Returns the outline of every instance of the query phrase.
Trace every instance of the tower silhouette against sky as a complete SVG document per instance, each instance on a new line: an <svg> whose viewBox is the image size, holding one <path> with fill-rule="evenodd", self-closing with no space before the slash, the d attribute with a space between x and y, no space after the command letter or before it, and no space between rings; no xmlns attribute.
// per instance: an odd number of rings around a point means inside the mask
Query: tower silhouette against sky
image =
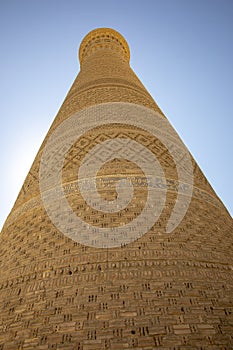
<svg viewBox="0 0 233 350"><path fill-rule="evenodd" d="M80 71L62 105L37 155L0 236L0 350L29 349L73 349L77 350L108 349L196 349L233 349L233 288L232 219L183 143L160 109L129 66L130 53L127 41L113 29L101 28L91 31L83 40L79 49Z"/></svg>

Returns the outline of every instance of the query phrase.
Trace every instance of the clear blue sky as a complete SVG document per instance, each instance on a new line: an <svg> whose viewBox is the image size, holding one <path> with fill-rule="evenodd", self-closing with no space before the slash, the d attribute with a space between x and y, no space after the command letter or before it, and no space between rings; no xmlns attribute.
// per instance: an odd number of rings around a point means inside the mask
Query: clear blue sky
<svg viewBox="0 0 233 350"><path fill-rule="evenodd" d="M233 98L232 94L233 70L233 0L227 0L107 0L82 0L0 0L0 41L1 45L0 66L0 94L1 98L0 111L1 124L0 185L0 228L10 211L43 139L79 70L77 51L82 38L91 30L97 27L112 27L124 35L131 49L131 66L154 98L184 141L214 189L231 213L233 213L233 196L232 183L233 167L232 163L233 135Z"/></svg>

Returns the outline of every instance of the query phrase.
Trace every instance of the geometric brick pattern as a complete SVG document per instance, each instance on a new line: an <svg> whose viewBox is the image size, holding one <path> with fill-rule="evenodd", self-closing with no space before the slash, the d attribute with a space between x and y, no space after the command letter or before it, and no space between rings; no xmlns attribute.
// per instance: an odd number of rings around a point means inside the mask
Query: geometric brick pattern
<svg viewBox="0 0 233 350"><path fill-rule="evenodd" d="M171 234L166 233L166 224L177 198L178 176L176 165L168 149L158 138L141 128L126 124L108 124L93 128L80 137L67 152L63 166L62 178L64 194L75 214L91 225L105 228L123 226L140 214L144 207L149 186L166 186L167 190L165 205L158 220L146 234L129 244L111 248L97 248L83 245L67 237L54 226L45 209L41 197L39 185L39 174L40 162L46 142L57 127L72 115L88 107L107 102L124 102L137 104L151 109L164 115L129 66L129 48L123 37L112 29L98 29L85 36L80 48L81 70L74 82L38 153L10 214L6 221L0 236L0 350L31 349L119 350L126 349L194 350L233 349L233 222L228 212L205 178L194 159L192 159L194 178L192 199L185 217ZM98 211L87 204L80 194L77 184L77 172L84 157L97 145L116 138L127 139L140 143L155 155L165 174L166 184L162 178L150 183L138 165L126 159L113 159L99 170L96 185L101 197L108 202L117 197L116 182L123 176L131 177L135 195L127 207L111 215Z"/></svg>

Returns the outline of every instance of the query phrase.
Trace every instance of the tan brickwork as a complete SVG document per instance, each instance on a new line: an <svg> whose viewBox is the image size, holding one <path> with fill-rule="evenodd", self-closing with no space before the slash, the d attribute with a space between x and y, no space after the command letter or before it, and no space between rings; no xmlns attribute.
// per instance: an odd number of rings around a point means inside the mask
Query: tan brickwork
<svg viewBox="0 0 233 350"><path fill-rule="evenodd" d="M76 114L80 116L89 108L110 103L141 108L142 113L153 112L151 127L161 117L161 122L167 119L129 66L130 55L128 45L123 37L112 29L104 28L92 31L83 39L79 53L81 68L37 155L10 214L7 219L0 236L0 350L37 349L101 350L146 349L174 350L185 349L194 350L233 349L233 222L229 214L192 157L193 173L193 188L191 202L183 219L171 233L166 233L166 226L177 201L179 189L179 176L176 164L167 146L155 135L144 128L129 123L126 115L125 122L117 123L109 113L109 122L92 126L75 141L65 155L62 172L63 194L58 194L57 206L60 211L59 196L64 196L73 213L91 228L90 235L104 228L108 236L108 230L129 225L142 213L148 199L151 186L156 185L158 190L165 186L167 190L163 209L158 219L146 233L134 239L129 243L108 247L95 245L97 234L88 246L79 242L82 232L72 239L56 226L46 210L40 183L41 161L50 138L64 122ZM165 177L147 177L136 161L120 158L111 159L101 166L96 175L96 188L102 201L110 203L118 198L117 185L121 179L130 179L134 190L132 199L127 206L116 212L104 212L89 205L80 190L77 180L78 172L87 156L95 147L104 143L114 150L116 140L123 144L127 140L133 145L139 144L157 159L163 170ZM89 173L85 173L86 194L95 198L90 187ZM52 154L55 168L63 151L62 147ZM179 165L183 172L187 170L178 144ZM98 123L102 116L96 112L95 118ZM145 157L138 153L138 159ZM126 184L125 192L130 193ZM72 130L67 130L67 138Z"/></svg>

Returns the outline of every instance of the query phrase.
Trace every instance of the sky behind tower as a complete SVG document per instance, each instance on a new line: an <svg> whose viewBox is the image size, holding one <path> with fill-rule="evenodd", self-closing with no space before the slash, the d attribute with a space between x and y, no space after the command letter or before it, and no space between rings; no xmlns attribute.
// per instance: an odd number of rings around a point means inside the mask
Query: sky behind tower
<svg viewBox="0 0 233 350"><path fill-rule="evenodd" d="M128 42L131 52L131 66L137 75L163 111L186 145L216 192L231 214L233 213L232 176L233 171L232 158L233 140L232 136L233 124L232 112L233 108L232 88L233 74L233 0L139 0L98 1L62 0L0 0L0 33L1 39L0 74L1 78L0 89L1 96L0 113L1 117L0 226L2 226L13 205L38 150L69 89L79 70L77 51L84 36L93 29L99 27L111 27L120 32Z"/></svg>

